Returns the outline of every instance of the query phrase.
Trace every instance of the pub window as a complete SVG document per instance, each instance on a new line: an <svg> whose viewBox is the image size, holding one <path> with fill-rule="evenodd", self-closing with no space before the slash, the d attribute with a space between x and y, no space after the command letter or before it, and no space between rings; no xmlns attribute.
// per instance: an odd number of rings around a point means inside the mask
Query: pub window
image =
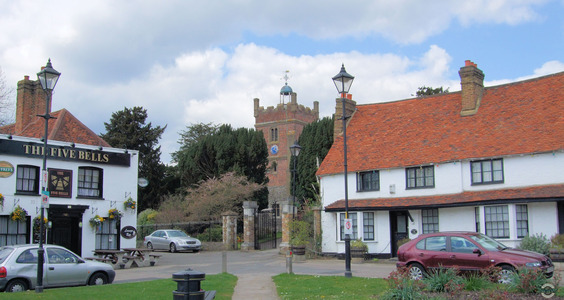
<svg viewBox="0 0 564 300"><path fill-rule="evenodd" d="M357 191L377 191L380 189L379 184L379 171L373 170L374 171L362 172L357 173Z"/></svg>
<svg viewBox="0 0 564 300"><path fill-rule="evenodd" d="M17 168L16 193L19 194L39 194L39 167L27 165L18 165Z"/></svg>
<svg viewBox="0 0 564 300"><path fill-rule="evenodd" d="M96 227L96 237L95 246L96 250L110 250L119 249L119 245L118 243L119 239L118 232L118 225L119 225L117 220L113 219L106 218L101 224Z"/></svg>
<svg viewBox="0 0 564 300"><path fill-rule="evenodd" d="M422 225L423 233L430 233L439 232L439 224L438 209L423 209L422 212Z"/></svg>
<svg viewBox="0 0 564 300"><path fill-rule="evenodd" d="M528 208L526 204L524 205L517 205L515 206L516 210L517 232L517 237L519 238L523 238L528 235Z"/></svg>
<svg viewBox="0 0 564 300"><path fill-rule="evenodd" d="M26 244L29 243L28 225L29 217L24 221L15 221L11 219L9 215L5 216L0 216L0 247L8 245Z"/></svg>
<svg viewBox="0 0 564 300"><path fill-rule="evenodd" d="M471 161L472 184L485 184L502 183L504 182L503 169L503 163L502 159L493 159L489 160L476 161L472 162Z"/></svg>
<svg viewBox="0 0 564 300"><path fill-rule="evenodd" d="M102 198L103 194L102 185L103 187L103 170L98 168L84 167L79 167L78 184L78 196L83 197L98 198Z"/></svg>
<svg viewBox="0 0 564 300"><path fill-rule="evenodd" d="M510 236L509 220L508 205L501 205L499 206L488 206L484 207L485 227L486 236L487 235L493 238L509 238Z"/></svg>
<svg viewBox="0 0 564 300"><path fill-rule="evenodd" d="M363 212L363 239L366 240L374 240L375 238L374 216L374 212Z"/></svg>
<svg viewBox="0 0 564 300"><path fill-rule="evenodd" d="M278 129L276 128L271 128L271 137L270 141L278 141Z"/></svg>
<svg viewBox="0 0 564 300"><path fill-rule="evenodd" d="M353 233L351 237L351 241L357 239L358 233L357 219L357 215L356 213L352 213L348 213L350 219L352 220L352 225ZM345 240L345 227L344 229L345 223L345 213L340 213L340 220L339 224L340 230L340 240L343 241Z"/></svg>
<svg viewBox="0 0 564 300"><path fill-rule="evenodd" d="M406 183L407 189L430 188L434 187L434 166L420 166L422 167L406 168Z"/></svg>

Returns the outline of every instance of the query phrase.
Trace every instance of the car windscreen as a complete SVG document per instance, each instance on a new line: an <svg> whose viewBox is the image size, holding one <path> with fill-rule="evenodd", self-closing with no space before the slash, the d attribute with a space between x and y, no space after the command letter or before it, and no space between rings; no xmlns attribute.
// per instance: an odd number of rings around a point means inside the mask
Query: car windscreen
<svg viewBox="0 0 564 300"><path fill-rule="evenodd" d="M169 231L167 232L169 237L187 237L188 235L182 231Z"/></svg>
<svg viewBox="0 0 564 300"><path fill-rule="evenodd" d="M503 244L487 236L482 234L477 234L479 235L473 235L472 234L471 239L475 241L479 244L486 249L490 251L497 251L507 249L507 247Z"/></svg>
<svg viewBox="0 0 564 300"><path fill-rule="evenodd" d="M14 249L15 248L9 247L1 247L0 250L0 263L2 263Z"/></svg>

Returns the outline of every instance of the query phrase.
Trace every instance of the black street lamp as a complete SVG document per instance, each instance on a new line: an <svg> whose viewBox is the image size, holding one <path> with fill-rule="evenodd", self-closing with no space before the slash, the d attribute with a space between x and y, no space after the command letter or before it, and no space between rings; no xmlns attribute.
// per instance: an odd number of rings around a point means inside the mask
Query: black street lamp
<svg viewBox="0 0 564 300"><path fill-rule="evenodd" d="M299 155L301 150L301 146L295 141L293 145L288 148L290 148L291 156L294 158L293 163L293 171L292 169L293 177L293 186L292 184L293 189L292 196L293 194L292 207L292 215L293 219L291 220L294 220L296 207L295 206L296 198L295 194L296 184L296 172L297 174L296 163L297 158Z"/></svg>
<svg viewBox="0 0 564 300"><path fill-rule="evenodd" d="M55 117L50 116L50 104L53 90L61 74L53 68L50 59L49 59L46 66L39 72L37 74L40 84L46 95L46 110L44 115L37 115L45 119L43 159L42 174L42 195L40 219L40 227L39 242L38 257L37 278L36 293L40 293L43 292L43 278L44 256L43 239L44 241L44 208L48 206L48 193L47 182L48 172L46 167L48 147L48 120Z"/></svg>
<svg viewBox="0 0 564 300"><path fill-rule="evenodd" d="M344 177L345 199L345 219L349 219L348 212L348 183L347 176L348 172L347 167L347 150L346 127L347 118L346 113L345 107L346 99L346 95L349 91L353 81L354 77L346 72L344 65L343 63L340 72L332 78L333 81L340 95L342 102L342 108L343 136L344 146L343 150L344 154ZM351 238L349 234L345 234L345 277L352 277L351 266L350 243Z"/></svg>

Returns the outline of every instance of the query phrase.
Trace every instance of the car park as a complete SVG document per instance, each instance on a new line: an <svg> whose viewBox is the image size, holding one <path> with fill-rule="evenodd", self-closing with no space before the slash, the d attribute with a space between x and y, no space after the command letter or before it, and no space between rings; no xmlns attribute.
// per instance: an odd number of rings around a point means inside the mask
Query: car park
<svg viewBox="0 0 564 300"><path fill-rule="evenodd" d="M509 248L484 234L473 232L437 232L439 233L423 234L399 247L397 254L398 258L397 267L408 267L411 279L421 279L428 273L441 268L456 268L461 271L479 271L494 266L501 268L500 282L505 283L510 282L510 274L521 268L537 268L543 271L547 277L552 277L554 270L554 265L549 257L535 252Z"/></svg>
<svg viewBox="0 0 564 300"><path fill-rule="evenodd" d="M43 268L44 272L43 283L44 288L85 285L98 285L112 283L115 277L115 272L111 266L105 263L85 260L69 250L63 247L55 245L44 245L44 264ZM24 291L30 289L35 289L37 282L38 252L39 245L13 245L0 247L0 291L13 292Z"/></svg>
<svg viewBox="0 0 564 300"><path fill-rule="evenodd" d="M168 250L173 253L178 251L182 251L189 250L195 252L201 251L201 243L198 239L191 237L181 230L167 229L163 230L157 230L144 238L144 245L148 248L156 250Z"/></svg>

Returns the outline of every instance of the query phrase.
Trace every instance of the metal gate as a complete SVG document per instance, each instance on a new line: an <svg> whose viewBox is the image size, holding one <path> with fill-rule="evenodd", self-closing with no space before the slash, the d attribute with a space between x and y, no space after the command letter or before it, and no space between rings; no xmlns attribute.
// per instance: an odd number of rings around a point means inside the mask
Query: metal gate
<svg viewBox="0 0 564 300"><path fill-rule="evenodd" d="M281 226L277 226L277 219L275 210L263 210L265 211L255 213L255 249L260 250L273 249L277 247L277 242L278 236L281 231Z"/></svg>

